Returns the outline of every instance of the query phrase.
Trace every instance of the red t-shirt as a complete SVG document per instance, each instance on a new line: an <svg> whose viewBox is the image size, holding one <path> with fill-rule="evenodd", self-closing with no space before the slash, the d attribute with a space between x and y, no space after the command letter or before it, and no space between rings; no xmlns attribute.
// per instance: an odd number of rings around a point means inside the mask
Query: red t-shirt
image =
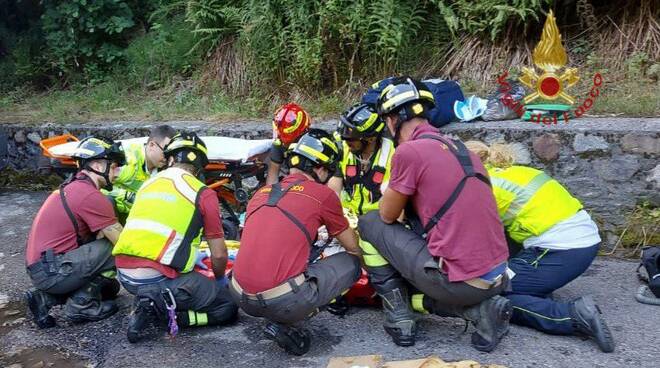
<svg viewBox="0 0 660 368"><path fill-rule="evenodd" d="M477 178L469 178L455 202L428 234L427 240L429 252L433 255L444 258L443 267L451 282L468 280L485 274L508 258L508 250L502 225L498 213L496 204L491 188ZM389 188L402 194L410 196L415 210L425 226L447 200L464 175L462 168L455 157L443 143L430 139L417 139L424 134L439 134L437 129L426 123L417 127L412 134L411 140L398 146L393 157ZM487 172L477 156L470 153L475 170L487 176Z"/></svg>
<svg viewBox="0 0 660 368"><path fill-rule="evenodd" d="M46 200L38 212L34 220L27 240L26 257L26 264L31 265L39 260L42 253L52 248L57 255L78 248L75 230L72 222L66 212L61 201L59 191L54 191ZM68 205L73 213L78 223L79 233L83 239L90 239L94 233L117 222L114 210L111 203L84 174L79 173L76 180L65 186L64 191Z"/></svg>
<svg viewBox="0 0 660 368"><path fill-rule="evenodd" d="M224 237L219 208L219 202L216 193L210 189L206 188L201 191L199 202L199 208L203 221L203 231L206 239L218 239ZM154 261L144 258L125 255L117 255L115 258L115 263L118 268L152 268L159 271L168 278L175 278L179 275L177 271L170 267Z"/></svg>
<svg viewBox="0 0 660 368"><path fill-rule="evenodd" d="M249 202L247 210L248 216L241 239L241 246L233 267L233 275L247 293L256 293L270 289L301 273L306 270L310 253L310 246L303 232L276 207L263 207L256 212L252 213L256 209L267 202L270 191L270 185L259 190ZM325 225L330 236L335 236L348 228L338 196L330 188L308 179L303 174L290 174L281 181L282 189L299 180L304 180L289 191L280 201L278 206L289 212L303 224L314 240L319 227Z"/></svg>

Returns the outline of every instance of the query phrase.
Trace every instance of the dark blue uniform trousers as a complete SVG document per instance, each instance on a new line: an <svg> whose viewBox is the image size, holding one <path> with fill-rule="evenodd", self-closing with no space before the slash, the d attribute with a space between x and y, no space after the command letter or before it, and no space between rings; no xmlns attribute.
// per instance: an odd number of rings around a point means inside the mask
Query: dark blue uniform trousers
<svg viewBox="0 0 660 368"><path fill-rule="evenodd" d="M533 328L551 334L570 335L575 331L569 310L569 303L552 300L551 294L579 276L589 267L596 255L600 245L599 243L590 247L567 250L552 250L540 248L524 249L510 259L509 266L516 274L511 281L512 291L504 294L513 304L513 315L511 319L512 323Z"/></svg>

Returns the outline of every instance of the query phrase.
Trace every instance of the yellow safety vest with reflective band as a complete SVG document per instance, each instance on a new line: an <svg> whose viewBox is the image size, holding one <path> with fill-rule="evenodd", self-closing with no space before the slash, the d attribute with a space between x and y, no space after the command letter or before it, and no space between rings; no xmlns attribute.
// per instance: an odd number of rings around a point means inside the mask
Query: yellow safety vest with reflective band
<svg viewBox="0 0 660 368"><path fill-rule="evenodd" d="M560 183L553 179L542 171L532 168L521 166L513 166L505 169L501 169L489 167L488 170L498 208L499 213L505 228L512 239L519 243L532 236L538 236L556 224L574 215L582 208L582 204L567 191Z"/></svg>
<svg viewBox="0 0 660 368"><path fill-rule="evenodd" d="M126 160L126 164L121 167L118 175L113 182L113 189L111 192L101 191L105 194L109 195L114 198L116 210L120 213L128 213L130 210L135 198L135 194L140 188L144 182L150 178L151 174L147 171L145 161L145 146L142 144L132 144L126 148L125 152Z"/></svg>
<svg viewBox="0 0 660 368"><path fill-rule="evenodd" d="M200 193L205 185L189 173L179 168L170 168L149 179L138 192L132 209L129 215L125 226L113 251L113 255L127 255L149 259L171 267L182 273L190 272L194 266L196 253L195 249L199 248L203 224L203 219L196 204Z"/></svg>
<svg viewBox="0 0 660 368"><path fill-rule="evenodd" d="M343 142L342 149L343 153L340 165L344 182L344 188L341 195L342 206L352 211L358 215L362 215L370 211L378 209L378 201L382 194L380 191L382 183L386 183L390 180L391 163L392 157L395 151L393 141L387 138L382 138L380 147L373 159L371 169L366 173L361 173L361 164L357 158L350 150L346 142Z"/></svg>

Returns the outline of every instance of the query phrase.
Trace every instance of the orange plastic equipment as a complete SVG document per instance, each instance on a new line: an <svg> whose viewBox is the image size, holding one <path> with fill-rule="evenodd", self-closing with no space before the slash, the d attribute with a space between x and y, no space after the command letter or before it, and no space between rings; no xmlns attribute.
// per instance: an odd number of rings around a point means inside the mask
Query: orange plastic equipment
<svg viewBox="0 0 660 368"><path fill-rule="evenodd" d="M76 137L70 134L65 134L56 136L50 138L42 139L39 144L43 151L44 156L58 160L62 165L69 166L76 166L75 160L67 156L55 155L50 152L50 148L54 147L54 146L74 141L80 141Z"/></svg>

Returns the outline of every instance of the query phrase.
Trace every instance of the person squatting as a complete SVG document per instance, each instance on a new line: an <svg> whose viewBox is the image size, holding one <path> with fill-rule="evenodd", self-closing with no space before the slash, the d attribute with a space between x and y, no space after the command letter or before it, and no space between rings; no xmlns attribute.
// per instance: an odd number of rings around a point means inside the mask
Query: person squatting
<svg viewBox="0 0 660 368"><path fill-rule="evenodd" d="M584 273L596 256L601 242L597 227L580 202L557 181L539 169L517 165L508 145L465 142L446 136L430 123L426 114L439 102L425 84L408 76L390 79L375 104L358 103L342 113L334 134L311 127L311 117L302 107L292 103L280 107L273 119L274 134L267 179L248 202L238 253L230 273L226 273L228 253L217 194L204 183L202 174L208 162L208 146L193 132L177 132L167 125L154 128L145 144L126 147L100 136L82 139L73 155L79 170L48 197L35 217L27 242L26 265L33 287L24 294L35 323L42 329L57 325L49 309L63 304L65 317L75 323L104 320L118 311L115 299L121 287L134 296L127 332L129 342L138 342L149 325L166 325L175 334L178 327L230 324L237 320L239 307L245 314L263 319L265 335L290 354L301 355L309 351L313 338L304 323L322 310L337 311L345 292L359 279L363 268L382 303L383 327L396 346L415 345L418 321L425 313L468 321L473 327L470 344L479 351L491 352L508 332L510 323L552 334L588 336L606 353L614 350L614 340L594 300L588 295L569 301L554 301L552 293ZM321 258L315 244L321 226L346 250ZM196 266L212 270L215 280L195 271ZM199 251L203 240L208 244L209 254ZM350 226L347 218L357 218L357 230Z"/></svg>

